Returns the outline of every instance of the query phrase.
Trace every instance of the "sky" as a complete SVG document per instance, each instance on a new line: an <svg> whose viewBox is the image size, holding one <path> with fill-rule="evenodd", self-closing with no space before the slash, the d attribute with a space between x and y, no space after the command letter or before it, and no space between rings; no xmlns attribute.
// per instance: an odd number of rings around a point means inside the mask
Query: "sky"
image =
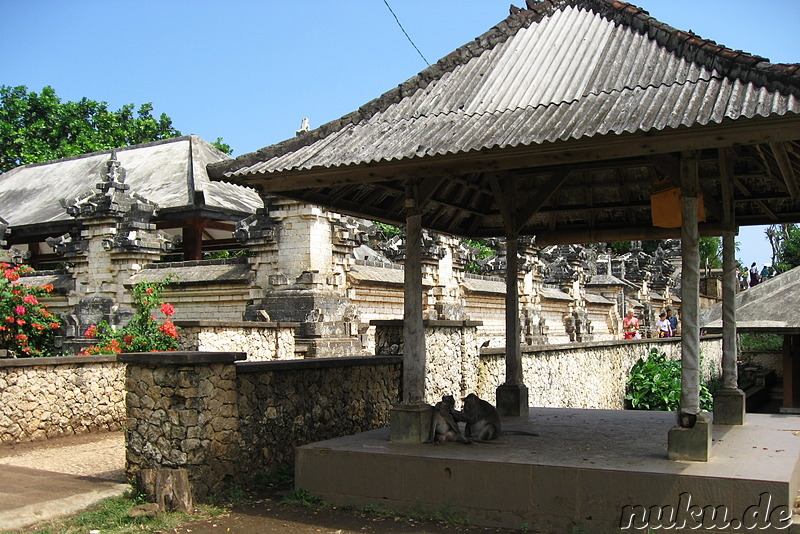
<svg viewBox="0 0 800 534"><path fill-rule="evenodd" d="M233 156L251 152L293 136L306 116L312 128L347 114L418 73L447 54L485 32L508 15L509 0L225 0L0 0L0 85L24 85L34 92L50 84L62 100L89 99L108 102L110 109L152 102L155 114L166 113L183 134L196 134L211 142L220 137L234 149ZM635 3L660 21L735 49L769 58L774 63L800 63L800 0L639 0ZM771 263L771 249L761 226L740 229L738 258L746 265ZM417 52L398 25L386 1L421 53ZM524 8L524 0L514 2Z"/></svg>

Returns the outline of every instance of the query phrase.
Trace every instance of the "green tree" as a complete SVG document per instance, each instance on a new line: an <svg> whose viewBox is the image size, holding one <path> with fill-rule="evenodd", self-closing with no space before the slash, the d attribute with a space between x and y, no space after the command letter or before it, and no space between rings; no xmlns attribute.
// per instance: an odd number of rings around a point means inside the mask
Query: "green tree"
<svg viewBox="0 0 800 534"><path fill-rule="evenodd" d="M108 103L83 98L78 102L69 101L63 102L52 87L46 86L38 93L29 90L24 86L11 87L2 85L0 89L0 173L21 165L51 160L80 154L181 136L180 132L173 127L171 119L163 113L157 118L152 115L152 103L143 103L136 111L133 104L128 104L115 111L108 110ZM231 149L218 138L214 145L224 152L230 154Z"/></svg>
<svg viewBox="0 0 800 534"><path fill-rule="evenodd" d="M772 247L772 264L778 272L784 272L795 267L800 266L800 225L796 224L780 224L769 226L765 232L769 240Z"/></svg>
<svg viewBox="0 0 800 534"><path fill-rule="evenodd" d="M704 267L708 266L710 268L722 268L722 237L703 237L699 239L699 251L701 266Z"/></svg>

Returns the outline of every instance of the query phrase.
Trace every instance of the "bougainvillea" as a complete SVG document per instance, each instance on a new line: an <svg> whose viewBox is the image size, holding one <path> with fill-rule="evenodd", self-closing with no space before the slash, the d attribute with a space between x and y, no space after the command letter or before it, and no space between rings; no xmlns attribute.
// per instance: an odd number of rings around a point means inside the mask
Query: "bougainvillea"
<svg viewBox="0 0 800 534"><path fill-rule="evenodd" d="M133 296L136 308L136 313L132 320L122 329L116 329L104 321L96 325L90 325L84 333L84 337L96 340L95 344L90 346L80 353L82 355L108 353L137 352L172 351L177 349L179 336L177 328L169 317L174 315L174 308L171 304L162 302L160 294L172 278L168 278L161 282L142 282L133 287ZM163 320L158 319L153 313L157 307L166 318Z"/></svg>
<svg viewBox="0 0 800 534"><path fill-rule="evenodd" d="M31 356L47 356L54 355L54 339L61 326L61 319L47 309L47 305L40 300L54 290L50 283L40 287L28 285L20 282L22 275L32 273L33 269L26 265L11 265L7 263L0 263L0 322L0 347L8 350L18 357Z"/></svg>

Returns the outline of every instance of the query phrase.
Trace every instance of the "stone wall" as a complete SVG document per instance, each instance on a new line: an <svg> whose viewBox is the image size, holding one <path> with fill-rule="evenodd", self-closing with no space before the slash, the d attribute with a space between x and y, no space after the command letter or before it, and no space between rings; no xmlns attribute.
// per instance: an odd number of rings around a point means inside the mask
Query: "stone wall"
<svg viewBox="0 0 800 534"><path fill-rule="evenodd" d="M180 350L187 351L216 352L241 352L246 354L249 361L287 360L296 358L294 329L299 325L295 323L222 321L176 321L175 323L180 329Z"/></svg>
<svg viewBox="0 0 800 534"><path fill-rule="evenodd" d="M398 357L351 357L319 359L287 362L245 362L237 364L239 399L241 464L247 467L248 474L272 470L277 466L293 464L295 446L355 433L388 425L390 407L399 400L401 363Z"/></svg>
<svg viewBox="0 0 800 534"><path fill-rule="evenodd" d="M194 495L201 499L210 492L221 490L241 469L238 453L238 397L234 359L244 359L243 354L227 353L172 352L168 353L132 353L119 355L119 359L127 363L126 382L127 395L126 400L127 422L126 427L126 471L129 479L133 481L140 470L151 468L183 468L188 470Z"/></svg>
<svg viewBox="0 0 800 534"><path fill-rule="evenodd" d="M426 320L424 326L426 352L425 373L425 402L435 405L445 394L460 397L466 396L470 389L470 385L478 383L479 361L478 329L481 323L474 321L460 321ZM401 355L404 347L402 321L372 321L376 329L376 354Z"/></svg>
<svg viewBox="0 0 800 534"><path fill-rule="evenodd" d="M232 478L245 479L294 462L294 446L388 425L389 407L398 401L401 359L394 357L367 357L302 360L279 362L234 362L245 357L240 353L169 352L119 355L120 361L127 362L127 474L132 479L142 468L187 468L195 497L202 499L210 493L220 491Z"/></svg>
<svg viewBox="0 0 800 534"><path fill-rule="evenodd" d="M625 386L629 371L639 358L646 358L652 348L665 353L669 359L680 359L680 338L629 341L594 342L522 347L524 384L529 388L529 405L543 407L622 409L624 405ZM505 373L504 350L484 349L481 353L477 395L495 403L495 389L504 382ZM702 380L719 377L721 373L722 348L720 336L709 336L701 339L702 369Z"/></svg>
<svg viewBox="0 0 800 534"><path fill-rule="evenodd" d="M0 444L17 443L88 432L118 430L122 428L125 420L124 397L124 365L118 362L114 355L99 356L44 358L4 359L0 361Z"/></svg>

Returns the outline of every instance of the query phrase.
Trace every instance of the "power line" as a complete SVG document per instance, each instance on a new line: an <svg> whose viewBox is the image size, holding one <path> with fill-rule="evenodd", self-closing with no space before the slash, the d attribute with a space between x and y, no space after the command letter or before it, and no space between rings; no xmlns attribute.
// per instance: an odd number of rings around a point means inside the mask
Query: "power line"
<svg viewBox="0 0 800 534"><path fill-rule="evenodd" d="M399 20L397 16L392 9L387 0L383 0L386 6L394 17L398 25L409 41L415 49L426 64L430 67L430 64L414 42L403 27Z"/></svg>

